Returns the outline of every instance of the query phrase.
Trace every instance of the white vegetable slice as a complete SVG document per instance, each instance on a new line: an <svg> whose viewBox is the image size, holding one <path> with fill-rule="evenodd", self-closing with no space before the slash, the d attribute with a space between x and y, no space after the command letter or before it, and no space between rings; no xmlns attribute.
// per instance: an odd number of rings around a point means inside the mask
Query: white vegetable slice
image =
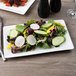
<svg viewBox="0 0 76 76"><path fill-rule="evenodd" d="M29 35L27 38L27 42L31 45L35 45L36 44L36 40L34 36L33 35Z"/></svg>
<svg viewBox="0 0 76 76"><path fill-rule="evenodd" d="M41 27L37 24L31 24L30 27L31 28L34 30L37 30Z"/></svg>
<svg viewBox="0 0 76 76"><path fill-rule="evenodd" d="M15 45L18 47L22 47L23 46L25 42L25 38L22 36L18 36L15 41Z"/></svg>

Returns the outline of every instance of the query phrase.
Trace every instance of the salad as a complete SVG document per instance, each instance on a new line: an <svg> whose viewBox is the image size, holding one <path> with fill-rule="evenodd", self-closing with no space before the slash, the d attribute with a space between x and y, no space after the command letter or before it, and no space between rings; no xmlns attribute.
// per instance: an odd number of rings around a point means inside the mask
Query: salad
<svg viewBox="0 0 76 76"><path fill-rule="evenodd" d="M11 29L9 32L9 35L7 36L7 40L9 43L9 44L6 49L11 49L12 54L13 53L16 53L24 51L26 52L31 51L31 50L36 48L38 47L46 49L50 49L52 46L57 47L58 47L63 43L67 40L66 39L64 35L66 34L65 26L52 20L45 21L43 20L37 21L33 20L29 20L31 21L28 21L22 25L16 25L16 28L15 29Z"/></svg>
<svg viewBox="0 0 76 76"><path fill-rule="evenodd" d="M28 0L0 0L1 1L7 6L11 7L12 6L16 7L20 6L24 6L25 4Z"/></svg>

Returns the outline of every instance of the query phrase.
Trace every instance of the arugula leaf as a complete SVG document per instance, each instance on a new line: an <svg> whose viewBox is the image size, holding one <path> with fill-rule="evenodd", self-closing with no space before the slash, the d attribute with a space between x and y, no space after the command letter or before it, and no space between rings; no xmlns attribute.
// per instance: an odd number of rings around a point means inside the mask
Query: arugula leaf
<svg viewBox="0 0 76 76"><path fill-rule="evenodd" d="M24 29L26 29L26 26L18 25L16 25L16 30L19 32L23 33Z"/></svg>
<svg viewBox="0 0 76 76"><path fill-rule="evenodd" d="M36 22L36 21L32 19L29 21L27 21L26 25L29 25Z"/></svg>

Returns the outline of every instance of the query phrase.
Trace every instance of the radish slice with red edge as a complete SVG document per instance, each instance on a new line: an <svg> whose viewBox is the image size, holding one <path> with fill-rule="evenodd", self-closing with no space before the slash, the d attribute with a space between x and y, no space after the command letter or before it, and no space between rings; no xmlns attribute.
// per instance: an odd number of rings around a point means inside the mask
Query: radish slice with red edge
<svg viewBox="0 0 76 76"><path fill-rule="evenodd" d="M36 30L40 29L40 26L37 24L31 24L30 27L31 29Z"/></svg>
<svg viewBox="0 0 76 76"><path fill-rule="evenodd" d="M27 43L31 45L35 45L36 43L36 39L33 35L29 35L26 40L27 40Z"/></svg>
<svg viewBox="0 0 76 76"><path fill-rule="evenodd" d="M22 36L18 36L15 41L15 46L18 47L22 47L23 46L25 42L25 38Z"/></svg>

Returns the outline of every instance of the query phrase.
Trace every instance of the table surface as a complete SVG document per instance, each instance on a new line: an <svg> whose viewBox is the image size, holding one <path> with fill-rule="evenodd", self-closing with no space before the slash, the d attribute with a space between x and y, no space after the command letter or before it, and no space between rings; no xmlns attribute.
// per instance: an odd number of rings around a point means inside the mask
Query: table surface
<svg viewBox="0 0 76 76"><path fill-rule="evenodd" d="M39 55L26 57L19 58L9 59L8 61L4 62L3 62L1 57L0 59L0 76L76 76L76 50L75 50L76 48L76 47L75 48L75 49L70 51L59 52L46 54ZM35 2L24 16L9 12L8 12L1 10L0 11L0 16L3 18L4 26L16 24L20 24L25 22L30 19L34 19L38 20L43 19L39 17L37 13L37 9L39 0L36 0ZM75 45L76 46L76 20L73 20L69 17L67 17L67 13L66 13L68 9L73 8L75 8L76 6L76 4L72 1L74 0L62 0L62 8L60 12L55 14L49 14L51 15L47 18L43 20L54 19L64 19L66 21L67 25L69 31L74 44L74 47Z"/></svg>

